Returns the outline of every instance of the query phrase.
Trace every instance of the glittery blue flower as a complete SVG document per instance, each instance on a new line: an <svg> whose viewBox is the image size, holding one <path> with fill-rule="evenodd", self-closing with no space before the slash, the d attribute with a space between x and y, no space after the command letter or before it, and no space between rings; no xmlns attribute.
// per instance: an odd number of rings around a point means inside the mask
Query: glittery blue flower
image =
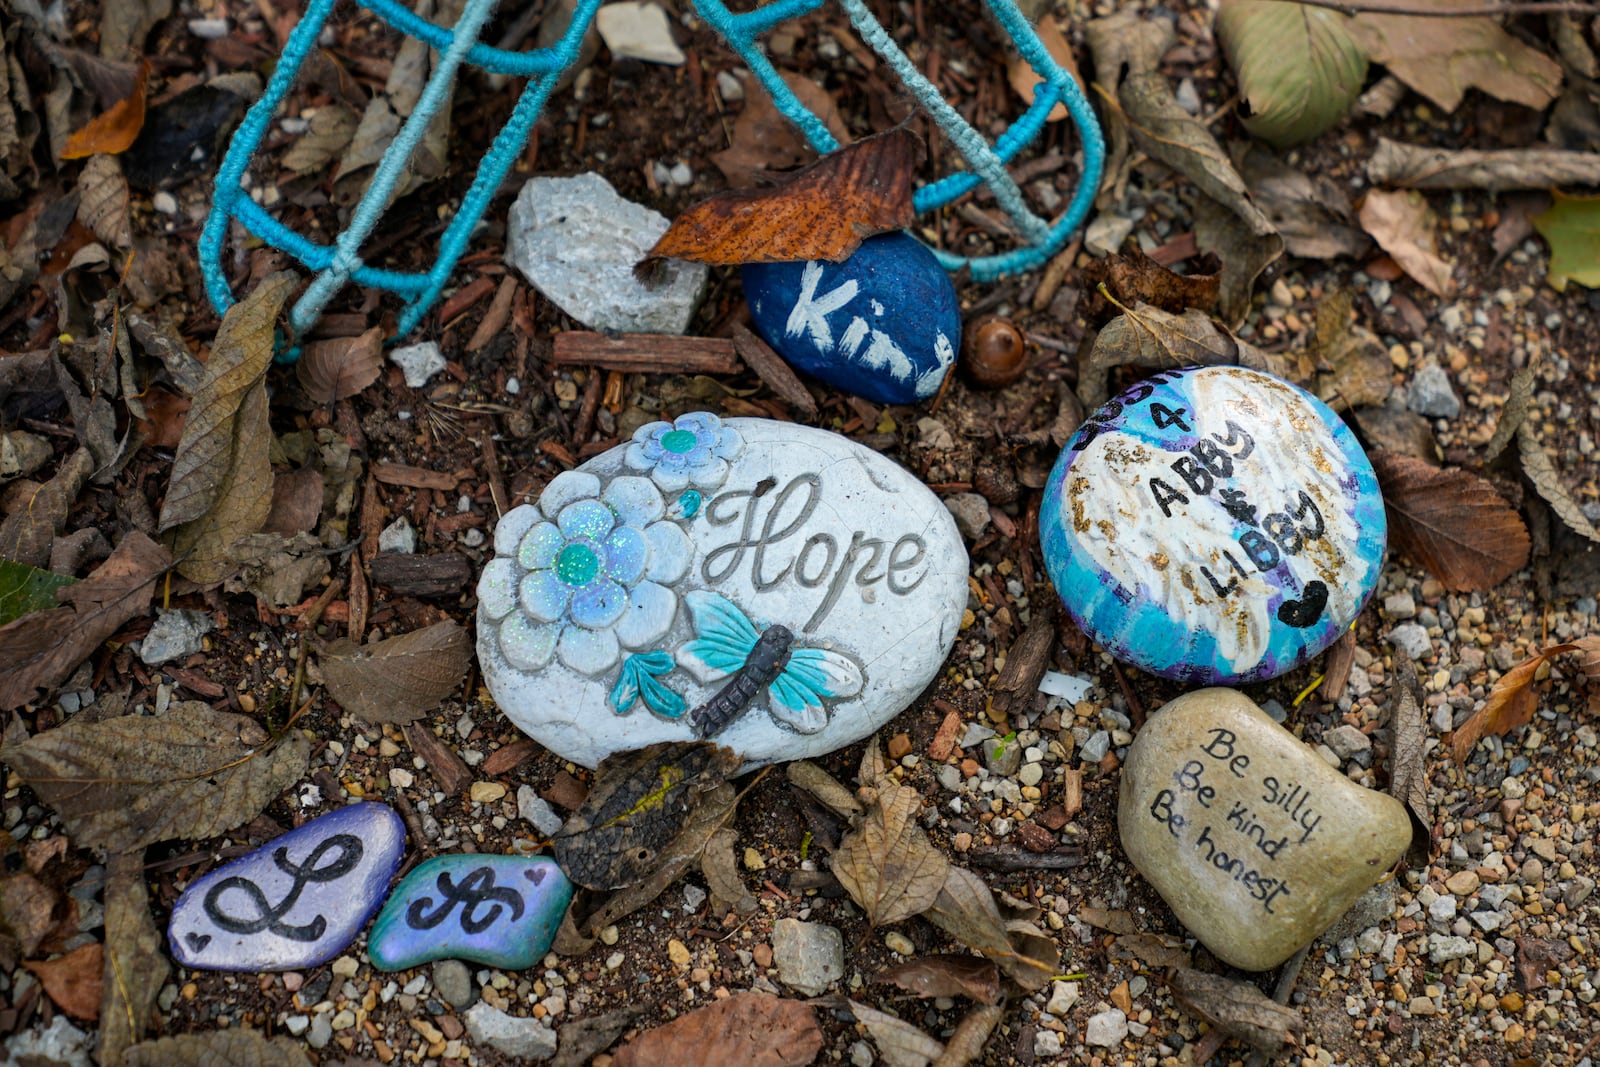
<svg viewBox="0 0 1600 1067"><path fill-rule="evenodd" d="M623 649L636 650L653 645L665 635L675 616L678 598L668 586L684 576L693 550L678 524L664 519L665 504L659 490L646 478L627 476L614 479L603 490L596 476L576 471L562 474L548 485L537 508L526 506L509 511L496 530L496 558L487 565L478 587L481 608L492 619L501 619L499 645L508 662L521 670L541 670L554 658L575 671L594 676L616 665Z"/></svg>
<svg viewBox="0 0 1600 1067"><path fill-rule="evenodd" d="M737 456L742 448L742 440L737 432L724 426L718 416L704 412L693 412L681 416L672 422L653 422L640 427L627 447L625 462L629 469L648 473L657 486L668 492L680 491L692 485L704 489L715 489L725 481L729 470L728 460Z"/></svg>

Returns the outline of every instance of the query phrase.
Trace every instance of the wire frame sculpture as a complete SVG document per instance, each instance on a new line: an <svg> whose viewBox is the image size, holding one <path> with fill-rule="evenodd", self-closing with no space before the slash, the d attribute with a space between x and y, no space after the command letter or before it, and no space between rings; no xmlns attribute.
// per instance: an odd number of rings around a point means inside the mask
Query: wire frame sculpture
<svg viewBox="0 0 1600 1067"><path fill-rule="evenodd" d="M199 260L208 297L220 315L236 302L221 262L231 220L296 260L314 276L291 310L289 324L294 337L305 336L337 293L351 282L398 295L404 301L395 336L414 330L445 288L471 234L528 139L552 92L572 65L601 0L578 0L568 29L554 45L521 53L489 47L479 40L499 0L466 0L454 27L446 28L417 15L397 0L358 0L393 29L421 40L439 53L438 61L415 106L380 159L346 226L329 245L315 242L289 228L251 198L243 182L250 163L338 0L313 0L288 38L272 77L234 135L217 176L212 208L199 240ZM779 0L736 14L720 0L694 0L697 11L742 58L780 111L820 153L837 149L838 141L782 80L761 45L761 36L783 23L837 2L862 40L878 54L961 155L968 167L916 189L913 205L919 214L933 212L985 184L1026 242L1019 248L970 259L935 249L941 265L983 281L1035 268L1055 253L1086 218L1103 170L1104 142L1097 119L1074 79L1055 62L1013 0L984 0L994 18L1039 79L1031 106L991 144L968 124L917 69L861 0ZM416 274L376 268L363 262L360 249L375 230L429 124L449 98L449 88L463 62L493 73L528 79L516 105L481 160L474 179L440 238L431 269ZM1073 199L1053 223L1031 212L1005 165L1041 134L1050 111L1060 102L1078 129L1084 167Z"/></svg>

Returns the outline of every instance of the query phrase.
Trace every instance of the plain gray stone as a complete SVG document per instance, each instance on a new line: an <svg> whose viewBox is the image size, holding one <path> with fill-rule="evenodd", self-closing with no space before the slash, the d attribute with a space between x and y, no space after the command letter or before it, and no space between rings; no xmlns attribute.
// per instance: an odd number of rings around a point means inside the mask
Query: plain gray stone
<svg viewBox="0 0 1600 1067"><path fill-rule="evenodd" d="M564 826L564 820L531 786L524 784L518 787L517 800L519 816L532 824L546 837L553 837Z"/></svg>
<svg viewBox="0 0 1600 1067"><path fill-rule="evenodd" d="M432 982L435 990L442 999L457 1009L464 1009L477 999L477 991L467 966L459 960L449 959L436 962L432 969Z"/></svg>
<svg viewBox="0 0 1600 1067"><path fill-rule="evenodd" d="M388 358L402 370L407 386L415 389L424 387L434 375L445 369L447 362L439 345L431 340L393 350Z"/></svg>
<svg viewBox="0 0 1600 1067"><path fill-rule="evenodd" d="M944 499L945 505L955 519L957 525L963 536L970 540L976 540L981 537L991 523L989 502L979 493L959 493Z"/></svg>
<svg viewBox="0 0 1600 1067"><path fill-rule="evenodd" d="M306 1041L312 1048L319 1049L325 1048L332 1039L332 1011L327 1011L315 1015L306 1037Z"/></svg>
<svg viewBox="0 0 1600 1067"><path fill-rule="evenodd" d="M773 958L781 981L802 995L817 996L824 992L830 984L842 978L845 972L843 939L839 929L826 924L805 922L786 918L775 923L772 940Z"/></svg>
<svg viewBox="0 0 1600 1067"><path fill-rule="evenodd" d="M188 656L203 650L203 637L212 630L214 625L210 616L204 612L189 610L170 610L159 612L159 617L141 643L139 654L144 663L152 666Z"/></svg>
<svg viewBox="0 0 1600 1067"><path fill-rule="evenodd" d="M1395 627L1385 638L1389 643L1404 650L1412 660L1419 661L1427 657L1432 651L1432 642L1425 628L1415 623L1408 623Z"/></svg>
<svg viewBox="0 0 1600 1067"><path fill-rule="evenodd" d="M1085 1042L1090 1045L1109 1048L1117 1047L1128 1034L1127 1016L1119 1009L1111 1009L1091 1016L1085 1027Z"/></svg>
<svg viewBox="0 0 1600 1067"><path fill-rule="evenodd" d="M87 1034L73 1026L65 1015L57 1014L48 1027L27 1030L7 1038L4 1047L6 1055L0 1062L6 1065L17 1064L46 1064L64 1067L90 1067L94 1040Z"/></svg>
<svg viewBox="0 0 1600 1067"><path fill-rule="evenodd" d="M1322 740L1342 761L1347 760L1358 753L1371 750L1371 739L1357 727L1347 724L1343 724L1324 734Z"/></svg>
<svg viewBox="0 0 1600 1067"><path fill-rule="evenodd" d="M1384 611L1391 617L1397 619L1408 619L1414 617L1416 613L1416 606L1412 594L1408 592L1400 592L1384 597Z"/></svg>
<svg viewBox="0 0 1600 1067"><path fill-rule="evenodd" d="M545 1060L555 1055L558 1044L556 1033L536 1018L511 1016L480 1001L463 1014L468 1031L474 1042L489 1046L514 1059Z"/></svg>
<svg viewBox="0 0 1600 1067"><path fill-rule="evenodd" d="M572 177L534 177L524 185L508 217L507 260L547 297L573 318L594 330L678 334L686 331L705 286L709 269L703 264L669 259L659 266L658 284L648 288L633 275L633 269L669 227L666 217L621 197L601 175L591 172Z"/></svg>
<svg viewBox="0 0 1600 1067"><path fill-rule="evenodd" d="M402 515L380 532L378 542L380 552L390 552L406 554L414 553L416 548L416 533L410 522Z"/></svg>
<svg viewBox="0 0 1600 1067"><path fill-rule="evenodd" d="M1439 418L1452 418L1460 414L1461 402L1454 390L1447 372L1437 364L1431 363L1418 370L1408 390L1406 404L1409 409L1424 416Z"/></svg>
<svg viewBox="0 0 1600 1067"><path fill-rule="evenodd" d="M1080 751L1080 760L1085 763L1099 763L1109 751L1111 743L1111 736L1108 730L1099 730L1094 733L1082 747Z"/></svg>
<svg viewBox="0 0 1600 1067"><path fill-rule="evenodd" d="M1018 771L1023 753L1021 747L1013 737L1009 742L996 737L987 739L983 743L984 760L991 773L1005 777L1009 777Z"/></svg>
<svg viewBox="0 0 1600 1067"><path fill-rule="evenodd" d="M1440 964L1468 957L1476 954L1476 947L1471 939L1459 936L1436 935L1429 936L1428 942L1430 963Z"/></svg>

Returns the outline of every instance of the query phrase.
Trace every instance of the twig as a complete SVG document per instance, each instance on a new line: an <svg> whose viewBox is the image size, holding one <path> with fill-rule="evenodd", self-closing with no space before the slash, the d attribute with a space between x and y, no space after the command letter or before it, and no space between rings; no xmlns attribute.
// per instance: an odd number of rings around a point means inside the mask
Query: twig
<svg viewBox="0 0 1600 1067"><path fill-rule="evenodd" d="M603 334L580 331L568 331L555 334L549 361L554 366L587 366L615 370L660 373L728 375L736 373L740 366L732 341L724 338L687 337L655 334L631 334L612 337Z"/></svg>
<svg viewBox="0 0 1600 1067"><path fill-rule="evenodd" d="M1075 846L1068 846L1041 853L1034 853L1008 846L994 846L973 851L968 854L973 865L1006 872L1066 869L1082 865L1084 861L1082 849Z"/></svg>
<svg viewBox="0 0 1600 1067"><path fill-rule="evenodd" d="M1310 948L1309 944L1300 948L1287 962L1280 973L1273 995L1273 1000L1282 1005L1287 1005ZM1264 1067L1268 1060L1268 1054L1257 1048L1251 1054L1246 1063L1246 1067Z"/></svg>

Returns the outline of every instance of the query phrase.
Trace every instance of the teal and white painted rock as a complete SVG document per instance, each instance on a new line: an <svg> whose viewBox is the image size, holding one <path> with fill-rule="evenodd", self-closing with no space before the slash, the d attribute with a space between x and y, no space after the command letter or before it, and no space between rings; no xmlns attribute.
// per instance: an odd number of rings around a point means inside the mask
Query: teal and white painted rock
<svg viewBox="0 0 1600 1067"><path fill-rule="evenodd" d="M405 827L399 816L385 805L359 802L318 817L194 881L175 903L169 925L169 944L174 957L183 967L247 972L303 969L327 962L348 946L378 908L404 853Z"/></svg>
<svg viewBox="0 0 1600 1067"><path fill-rule="evenodd" d="M754 766L826 753L868 735L908 705L934 677L954 641L967 597L967 557L949 510L921 482L891 461L834 433L772 421L694 413L641 427L629 442L553 479L538 501L507 512L495 533L495 555L478 584L478 653L485 680L503 712L529 735L564 758L593 768L610 753L665 741L714 737Z"/></svg>
<svg viewBox="0 0 1600 1067"><path fill-rule="evenodd" d="M402 970L437 959L463 959L512 970L533 966L549 950L575 888L551 858L479 854L437 856L415 867L392 893L369 933L367 950L375 968L382 971Z"/></svg>
<svg viewBox="0 0 1600 1067"><path fill-rule="evenodd" d="M1043 555L1058 593L1085 633L1118 658L1160 675L1211 684L1271 678L1296 667L1335 641L1353 621L1376 585L1386 545L1386 514L1373 468L1349 429L1327 406L1288 382L1238 366L1167 371L1140 382L1092 414L1059 458L1047 482L1039 522Z"/></svg>

